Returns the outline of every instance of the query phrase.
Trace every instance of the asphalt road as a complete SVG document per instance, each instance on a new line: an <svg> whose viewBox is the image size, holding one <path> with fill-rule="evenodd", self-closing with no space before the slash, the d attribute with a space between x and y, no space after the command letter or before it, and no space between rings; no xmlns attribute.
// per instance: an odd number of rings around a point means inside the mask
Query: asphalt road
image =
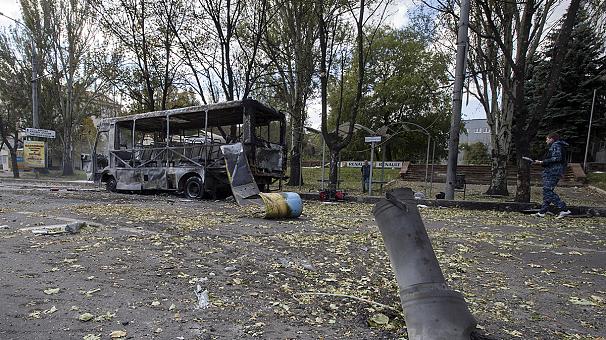
<svg viewBox="0 0 606 340"><path fill-rule="evenodd" d="M220 339L253 338L276 339L406 339L404 319L396 310L400 308L397 287L380 234L371 213L372 205L352 203L336 204L305 202L304 215L296 220L264 221L256 210L240 208L230 201L191 201L169 194L134 195L107 193L85 184L0 181L0 260L4 267L0 274L0 339L106 339L110 337L173 339ZM520 214L429 208L421 211L439 261L450 286L463 293L479 325L478 332L491 339L572 339L605 337L606 261L606 219L540 219ZM37 235L32 232L41 226L66 224L75 221L83 221L88 225L76 234ZM209 307L200 309L197 287L208 292ZM380 313L389 317L389 324L378 326L368 322ZM381 303L392 308L385 308L359 299Z"/></svg>

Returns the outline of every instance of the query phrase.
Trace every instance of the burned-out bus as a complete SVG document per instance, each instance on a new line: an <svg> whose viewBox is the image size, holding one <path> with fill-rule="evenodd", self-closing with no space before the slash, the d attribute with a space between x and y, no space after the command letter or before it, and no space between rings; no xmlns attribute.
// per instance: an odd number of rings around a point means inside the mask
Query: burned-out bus
<svg viewBox="0 0 606 340"><path fill-rule="evenodd" d="M237 143L241 143L253 176L261 191L268 191L273 183L280 185L286 170L285 115L255 100L246 99L241 101L234 101L104 119L99 124L93 155L93 171L95 182L105 185L107 191L129 191L162 190L182 192L190 198L227 196L231 191L221 146Z"/></svg>

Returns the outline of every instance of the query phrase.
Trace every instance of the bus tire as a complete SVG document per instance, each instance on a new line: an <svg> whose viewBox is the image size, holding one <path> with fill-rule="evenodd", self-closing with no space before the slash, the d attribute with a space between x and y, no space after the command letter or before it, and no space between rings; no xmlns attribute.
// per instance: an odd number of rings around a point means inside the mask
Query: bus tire
<svg viewBox="0 0 606 340"><path fill-rule="evenodd" d="M115 178L113 176L109 176L106 182L106 190L109 192L116 192L117 182Z"/></svg>
<svg viewBox="0 0 606 340"><path fill-rule="evenodd" d="M204 187L201 178L197 176L193 176L186 180L184 191L185 196L190 199L194 199L201 198L204 192Z"/></svg>

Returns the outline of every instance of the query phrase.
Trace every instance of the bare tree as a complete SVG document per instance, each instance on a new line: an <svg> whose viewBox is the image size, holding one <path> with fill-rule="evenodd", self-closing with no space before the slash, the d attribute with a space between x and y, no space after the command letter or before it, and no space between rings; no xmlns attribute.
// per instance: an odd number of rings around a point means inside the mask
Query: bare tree
<svg viewBox="0 0 606 340"><path fill-rule="evenodd" d="M144 0L114 0L94 2L94 8L107 34L106 40L123 54L122 64L115 70L118 76L115 84L121 92L136 101L139 105L134 111L153 111L159 109L166 109L169 93L179 78L180 58L174 53L177 42L176 36L182 27L187 6L183 0L162 0L158 1Z"/></svg>
<svg viewBox="0 0 606 340"><path fill-rule="evenodd" d="M8 148L11 159L11 167L15 178L19 178L19 171L17 163L18 132L22 124L28 121L28 117L27 113L31 106L29 87L30 83L31 68L22 60L28 60L27 53L20 53L20 51L28 51L29 47L28 40L33 38L23 35L16 29L11 31L7 31L0 33L0 143Z"/></svg>
<svg viewBox="0 0 606 340"><path fill-rule="evenodd" d="M6 105L4 102L0 101L0 140L3 146L6 145L9 151L11 158L11 166L14 178L19 178L19 172L17 160L18 134L19 129L18 126L18 114L12 109L10 105ZM12 137L12 143L10 140Z"/></svg>
<svg viewBox="0 0 606 340"><path fill-rule="evenodd" d="M513 96L514 124L512 132L513 139L515 143L518 167L516 195L516 202L530 202L530 164L520 158L529 155L531 141L537 134L539 127L539 123L543 116L556 87L563 61L568 49L568 43L580 4L580 0L571 0L554 46L556 52L552 60L547 83L540 97L540 101L530 113L525 102L525 88L526 76L529 72L527 64L521 61L522 57L516 59L514 77ZM532 45L518 41L516 49L532 48ZM523 35L519 37L531 42L532 36ZM525 24L530 24L531 19L522 19ZM531 14L525 12L523 18ZM525 70L524 74L518 74ZM531 0L530 5L534 5ZM526 10L531 11L531 7Z"/></svg>
<svg viewBox="0 0 606 340"><path fill-rule="evenodd" d="M265 33L262 45L264 52L271 61L272 69L276 71L269 79L276 92L276 99L285 104L286 110L290 115L290 121L292 132L292 142L290 148L290 175L288 185L296 186L302 184L301 160L302 156L300 152L304 134L304 127L307 115L305 106L313 88L312 78L316 62L315 49L318 35L317 26L317 17L314 11L315 3L303 0L287 1L279 1L273 0L271 6L278 9L276 14L271 18L269 26Z"/></svg>
<svg viewBox="0 0 606 340"><path fill-rule="evenodd" d="M252 1L236 0L198 0L200 12L199 17L203 19L204 25L200 25L200 29L205 29L204 35L208 40L203 44L197 46L189 45L197 49L193 54L199 58L196 62L202 66L203 74L209 87L213 101L242 99L248 97L254 89L259 77L263 75L267 64L262 62L263 58L260 54L261 50L260 46L267 28L267 17L269 9L269 0L256 0ZM216 91L217 87L221 89L220 93ZM218 83L218 87L213 85Z"/></svg>
<svg viewBox="0 0 606 340"><path fill-rule="evenodd" d="M62 161L62 174L66 176L74 174L73 163L73 154L74 130L89 113L90 103L105 89L105 84L99 81L99 64L102 47L94 45L96 31L89 2L62 0L57 1L45 0L25 0L21 3L26 23L38 23L42 22L42 26L37 28L44 41L42 56L45 60L48 82L43 92L52 99L53 111L58 112L56 117L61 128L58 134L63 146Z"/></svg>
<svg viewBox="0 0 606 340"><path fill-rule="evenodd" d="M529 113L525 101L525 84L535 65L538 50L543 40L547 21L557 4L557 0L532 0L520 3L508 2L496 4L487 0L478 0L475 4L470 25L472 39L471 43L469 65L476 90L475 94L484 107L491 130L491 138L493 145L492 165L493 179L487 193L496 194L507 194L506 179L506 165L513 141L516 148L518 175L516 194L516 201L526 202L530 201L530 164L520 158L528 155L530 142L536 134L541 119L553 91L563 56L566 52L566 38L570 33L579 4L579 0L571 0L558 40L558 56L553 60L550 80L536 109ZM439 2L435 8L450 15L456 16L451 4Z"/></svg>
<svg viewBox="0 0 606 340"><path fill-rule="evenodd" d="M358 62L355 66L356 74L356 85L355 98L349 114L349 127L344 137L339 134L339 127L341 119L341 109L336 114L336 129L331 132L328 127L328 92L329 72L337 50L338 44L343 42L342 37L338 35L342 30L344 10L339 2L335 2L318 0L316 7L318 17L320 52L320 79L321 101L321 132L330 152L329 188L332 195L336 190L339 152L350 143L363 94L364 70L365 59L364 48L364 20L365 0L360 0L358 8L359 12L354 17L356 32L355 54Z"/></svg>

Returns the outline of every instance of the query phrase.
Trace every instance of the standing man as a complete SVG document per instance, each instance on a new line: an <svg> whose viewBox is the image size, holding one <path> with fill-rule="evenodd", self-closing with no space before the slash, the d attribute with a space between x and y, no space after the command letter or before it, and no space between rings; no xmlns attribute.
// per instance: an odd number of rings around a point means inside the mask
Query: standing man
<svg viewBox="0 0 606 340"><path fill-rule="evenodd" d="M362 184L363 192L367 192L368 191L370 176L370 166L367 160L365 160L363 165L361 168L362 180Z"/></svg>
<svg viewBox="0 0 606 340"><path fill-rule="evenodd" d="M557 218L562 218L572 213L567 209L566 204L554 191L555 187L564 174L566 169L566 156L565 149L569 144L564 141L560 140L559 135L555 133L550 133L546 138L546 142L549 147L547 154L543 160L535 160L533 164L541 164L544 169L542 174L543 190L543 203L540 210L535 216L544 217L549 208L551 202L560 210Z"/></svg>

